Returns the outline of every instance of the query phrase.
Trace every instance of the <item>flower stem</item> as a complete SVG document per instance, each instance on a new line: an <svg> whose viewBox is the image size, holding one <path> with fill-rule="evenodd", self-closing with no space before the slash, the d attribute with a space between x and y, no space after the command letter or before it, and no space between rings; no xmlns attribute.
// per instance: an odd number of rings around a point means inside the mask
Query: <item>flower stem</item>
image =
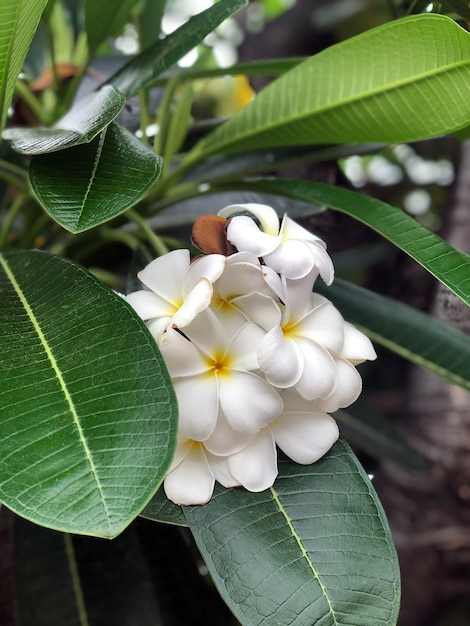
<svg viewBox="0 0 470 626"><path fill-rule="evenodd" d="M158 255L163 255L169 252L168 248L163 241L150 227L142 216L136 212L132 210L128 210L127 214L131 220L132 220L139 226L141 230L145 235L148 241L156 251Z"/></svg>

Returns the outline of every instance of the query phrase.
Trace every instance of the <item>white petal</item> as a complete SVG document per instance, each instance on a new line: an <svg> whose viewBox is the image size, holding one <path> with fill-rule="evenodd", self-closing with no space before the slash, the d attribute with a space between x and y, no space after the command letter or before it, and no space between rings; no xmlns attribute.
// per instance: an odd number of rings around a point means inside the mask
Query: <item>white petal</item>
<svg viewBox="0 0 470 626"><path fill-rule="evenodd" d="M260 264L254 265L250 263L240 263L227 264L225 271L217 282L217 289L221 298L226 300L230 300L235 297L253 292L265 293L271 296L270 290L265 281L263 275Z"/></svg>
<svg viewBox="0 0 470 626"><path fill-rule="evenodd" d="M179 415L179 431L182 437L198 441L202 441L208 438L213 432L216 425L218 410L218 394L217 381L215 376L202 375L198 376L174 379L174 387L178 401Z"/></svg>
<svg viewBox="0 0 470 626"><path fill-rule="evenodd" d="M251 218L244 216L237 216L232 218L227 228L227 239L241 251L249 251L259 257L263 257L276 249L281 242L281 238L261 231Z"/></svg>
<svg viewBox="0 0 470 626"><path fill-rule="evenodd" d="M207 279L201 278L194 286L188 294L179 310L173 315L172 322L173 326L179 328L183 328L189 324L197 315L209 306L212 296L212 285Z"/></svg>
<svg viewBox="0 0 470 626"><path fill-rule="evenodd" d="M303 277L310 273L315 264L315 259L308 245L302 241L283 241L278 247L268 254L261 255L266 265L289 278L294 279L298 279Z"/></svg>
<svg viewBox="0 0 470 626"><path fill-rule="evenodd" d="M310 232L286 215L285 215L282 221L280 232L285 240L298 240L318 243L326 249L326 244L317 236Z"/></svg>
<svg viewBox="0 0 470 626"><path fill-rule="evenodd" d="M310 245L311 252L315 259L315 267L318 268L320 274L325 283L329 285L333 282L334 276L334 266L331 258L324 248L320 245L319 241Z"/></svg>
<svg viewBox="0 0 470 626"><path fill-rule="evenodd" d="M265 265L262 268L263 276L265 281L273 295L278 299L283 300L284 292L280 276L271 268Z"/></svg>
<svg viewBox="0 0 470 626"><path fill-rule="evenodd" d="M279 394L264 380L258 376L249 372L231 370L230 374L219 376L219 392L220 404L227 420L234 429L243 433L254 434L269 423L283 411L283 404Z"/></svg>
<svg viewBox="0 0 470 626"><path fill-rule="evenodd" d="M248 490L254 492L260 492L272 486L276 478L278 472L277 463L277 453L273 435L270 429L266 428L262 432L258 433L254 440L243 450L237 454L229 457L228 462L230 473Z"/></svg>
<svg viewBox="0 0 470 626"><path fill-rule="evenodd" d="M139 316L142 319L146 321L157 318L166 317L171 317L175 311L175 307L170 303L151 291L140 290L129 294L124 299L129 303Z"/></svg>
<svg viewBox="0 0 470 626"><path fill-rule="evenodd" d="M249 203L245 204L233 205L224 208L217 214L227 218L237 213L248 212L255 216L261 225L264 232L272 235L277 236L279 232L279 218L275 210L270 206L254 203Z"/></svg>
<svg viewBox="0 0 470 626"><path fill-rule="evenodd" d="M307 339L299 338L297 341L304 358L304 366L302 374L299 380L295 386L298 392L305 398L309 400L328 397L335 389L337 382L337 378L336 363L327 350Z"/></svg>
<svg viewBox="0 0 470 626"><path fill-rule="evenodd" d="M271 426L277 444L285 453L289 457L296 462L302 464L314 463L328 451L338 438L339 432L337 424L330 416L323 413L299 412L283 413Z"/></svg>
<svg viewBox="0 0 470 626"><path fill-rule="evenodd" d="M182 461L192 449L194 442L193 440L180 439L177 444L174 457L171 465L168 471L169 472L173 471Z"/></svg>
<svg viewBox="0 0 470 626"><path fill-rule="evenodd" d="M317 343L333 353L337 354L341 351L344 341L344 321L341 315L331 302L326 301L315 308L296 325L296 336L305 337Z"/></svg>
<svg viewBox="0 0 470 626"><path fill-rule="evenodd" d="M237 332L227 348L226 355L232 369L249 371L258 370L259 368L257 356L257 350L265 336L265 331L257 325L251 322L246 322Z"/></svg>
<svg viewBox="0 0 470 626"><path fill-rule="evenodd" d="M377 357L376 353L372 344L368 337L349 323L345 321L344 326L344 341L340 356L345 359L354 363L359 363L365 360L375 360Z"/></svg>
<svg viewBox="0 0 470 626"><path fill-rule="evenodd" d="M362 387L362 381L361 377L354 366L347 361L340 359L336 359L336 365L338 378L338 382L334 392L328 398L319 400L320 405L325 412L334 412L340 408L344 408L350 405L359 397Z"/></svg>
<svg viewBox="0 0 470 626"><path fill-rule="evenodd" d="M244 296L237 297L232 300L233 305L239 309L247 319L256 324L267 331L279 325L281 319L281 315L279 307L272 297L259 293L254 292Z"/></svg>
<svg viewBox="0 0 470 626"><path fill-rule="evenodd" d="M225 456L239 452L253 439L254 434L242 433L233 429L226 419L222 411L219 411L216 426L210 437L203 442L207 450L215 455L221 456Z"/></svg>
<svg viewBox="0 0 470 626"><path fill-rule="evenodd" d="M159 318L150 320L146 323L147 327L155 340L158 344L160 348L165 336L164 332L167 328L170 323L171 319L170 317L163 317Z"/></svg>
<svg viewBox="0 0 470 626"><path fill-rule="evenodd" d="M240 482L234 478L230 472L228 464L228 457L224 456L216 456L206 451L206 454L212 473L217 481L226 488L231 488L240 486Z"/></svg>
<svg viewBox="0 0 470 626"><path fill-rule="evenodd" d="M318 275L318 271L314 269L304 277L294 280L283 277L282 280L284 294L282 299L285 304L285 312L283 317L284 323L292 324L297 322L308 314L312 309L312 290L315 280Z"/></svg>
<svg viewBox="0 0 470 626"><path fill-rule="evenodd" d="M224 354L225 350L231 339L230 335L217 316L210 308L207 308L198 315L184 328L184 332L199 350L205 354L211 359L218 359Z"/></svg>
<svg viewBox="0 0 470 626"><path fill-rule="evenodd" d="M220 277L224 270L226 261L226 257L219 254L209 254L197 258L192 262L187 273L183 286L184 293L186 293L192 289L201 278L206 278L211 284Z"/></svg>
<svg viewBox="0 0 470 626"><path fill-rule="evenodd" d="M296 342L290 339L286 339L280 327L276 327L267 333L258 350L258 359L260 367L265 374L268 381L276 387L285 388L295 385L298 381L302 373L304 364L302 355Z"/></svg>
<svg viewBox="0 0 470 626"><path fill-rule="evenodd" d="M210 499L214 490L215 481L205 455L201 444L195 443L192 447L190 451L179 465L167 475L164 481L164 489L168 498L176 504L183 505L195 505L207 503Z"/></svg>
<svg viewBox="0 0 470 626"><path fill-rule="evenodd" d="M190 263L190 255L188 250L184 249L179 249L159 257L146 266L142 271L138 273L138 277L147 287L173 304L177 308L181 305L182 295L182 288Z"/></svg>
<svg viewBox="0 0 470 626"><path fill-rule="evenodd" d="M169 328L161 340L159 346L170 374L174 377L183 377L197 375L209 371L210 365L207 360L197 349L191 342L174 329Z"/></svg>

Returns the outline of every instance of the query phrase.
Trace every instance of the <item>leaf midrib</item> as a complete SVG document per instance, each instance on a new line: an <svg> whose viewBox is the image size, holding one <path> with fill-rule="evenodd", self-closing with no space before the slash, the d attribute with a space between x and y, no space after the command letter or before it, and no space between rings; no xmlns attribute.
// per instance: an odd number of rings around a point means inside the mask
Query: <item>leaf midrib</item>
<svg viewBox="0 0 470 626"><path fill-rule="evenodd" d="M456 63L448 64L423 73L418 76L414 75L401 80L397 81L355 94L340 100L335 100L317 108L302 112L297 115L284 118L280 122L263 125L261 129L254 131L242 133L231 137L231 140L219 141L212 144L210 142L211 136L209 136L207 144L201 142L194 150L194 154L199 156L201 151L205 154L209 154L214 150L219 150L224 147L237 144L246 139L275 130L278 130L291 124L301 122L313 116L321 115L326 112L334 111L343 107L370 99L378 95L386 95L391 93L399 88L425 81L431 77L457 70L470 64L470 60L463 60ZM297 67L290 71L299 70L297 65ZM208 150L204 150L207 146Z"/></svg>
<svg viewBox="0 0 470 626"><path fill-rule="evenodd" d="M107 133L108 127L101 131L101 135L99 138L98 146L93 167L86 190L85 191L78 216L75 223L75 229L80 224L81 218L89 195L95 179L101 156L103 149L104 144Z"/></svg>
<svg viewBox="0 0 470 626"><path fill-rule="evenodd" d="M332 603L328 595L326 588L310 558L307 551L303 545L302 541L295 529L290 518L282 504L276 491L273 487L269 487L274 500L278 507L280 512L284 517L289 528L301 551L303 557L307 563L309 568L312 572L316 581L319 585L323 595L327 603L329 612L334 620L334 626L338 626L338 622L336 618L336 614L333 608Z"/></svg>
<svg viewBox="0 0 470 626"><path fill-rule="evenodd" d="M109 531L111 532L110 516L103 490L93 458L92 454L85 436L72 398L66 384L54 355L50 347L39 323L27 299L15 277L15 276L4 256L0 252L0 264L14 289L36 333L56 376L67 403L81 441L90 470L96 484L107 521Z"/></svg>

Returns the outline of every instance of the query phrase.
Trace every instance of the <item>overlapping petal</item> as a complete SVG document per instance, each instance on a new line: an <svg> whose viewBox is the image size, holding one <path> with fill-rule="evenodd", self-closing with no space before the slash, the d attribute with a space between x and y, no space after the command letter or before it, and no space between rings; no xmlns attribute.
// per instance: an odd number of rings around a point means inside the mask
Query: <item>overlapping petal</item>
<svg viewBox="0 0 470 626"><path fill-rule="evenodd" d="M270 426L277 444L289 458L300 464L312 464L325 455L339 437L339 430L335 420L325 413L309 411L286 411Z"/></svg>
<svg viewBox="0 0 470 626"><path fill-rule="evenodd" d="M268 427L256 435L252 442L245 447L242 451L237 454L228 457L228 465L231 475L242 485L250 491L255 492L263 491L273 485L278 472L277 463L277 453L273 433Z"/></svg>
<svg viewBox="0 0 470 626"><path fill-rule="evenodd" d="M211 470L202 444L195 442L191 442L184 445L189 449L186 454L177 466L168 473L164 481L164 491L168 498L177 504L184 505L189 505L204 504L208 502L212 495L215 484L215 479Z"/></svg>

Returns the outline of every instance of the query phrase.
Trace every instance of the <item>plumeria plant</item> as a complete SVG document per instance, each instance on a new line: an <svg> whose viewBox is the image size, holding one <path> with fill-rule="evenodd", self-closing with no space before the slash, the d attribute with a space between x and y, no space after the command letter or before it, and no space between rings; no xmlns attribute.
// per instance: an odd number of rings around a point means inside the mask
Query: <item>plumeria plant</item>
<svg viewBox="0 0 470 626"><path fill-rule="evenodd" d="M456 132L465 137L470 126L470 34L452 17L431 13L400 16L309 57L217 66L206 38L247 4L244 0L220 0L162 36L165 0L4 0L0 5L1 212L0 217L0 521L14 539L15 585L0 621L4 626L193 624L395 626L401 594L397 558L386 518L370 478L341 433L347 424L351 444L377 458L414 463L412 453L398 437L374 436L391 425L378 416L373 424L351 407L361 393L360 363L376 359L374 342L466 389L470 389L470 347L468 338L419 311L337 278L324 239L313 233L304 218L327 209L345 213L387 239L468 304L469 258L399 209L357 191L310 180L281 178L275 174L285 164L318 163ZM226 119L195 121L193 115L202 93L201 80L224 77L250 95L247 106L233 105ZM275 76L257 95L247 89L249 76ZM127 56L116 49L123 32L131 33L136 50ZM200 53L192 68L177 63L194 48ZM450 5L468 20L468 7L456 0Z"/></svg>

